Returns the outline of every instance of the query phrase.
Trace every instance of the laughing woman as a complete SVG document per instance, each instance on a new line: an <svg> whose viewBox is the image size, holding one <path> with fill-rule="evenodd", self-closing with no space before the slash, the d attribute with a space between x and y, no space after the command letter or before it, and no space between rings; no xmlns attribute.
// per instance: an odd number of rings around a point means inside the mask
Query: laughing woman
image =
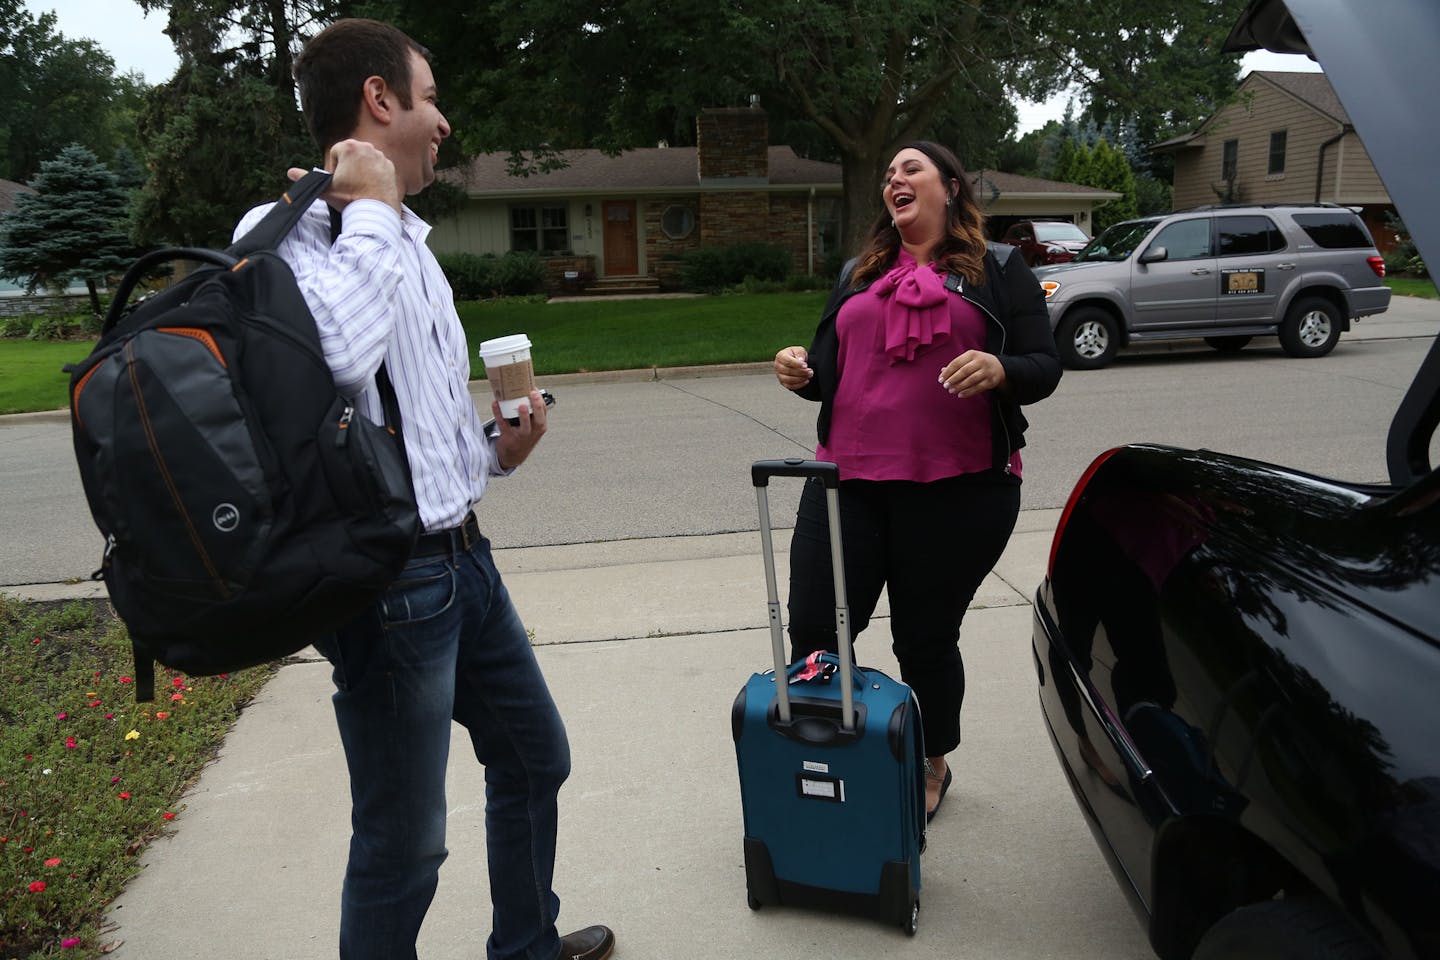
<svg viewBox="0 0 1440 960"><path fill-rule="evenodd" d="M839 464L842 537L853 634L865 629L883 587L888 588L894 655L920 704L927 759L927 816L933 818L954 776L945 756L958 746L965 677L958 641L966 606L1005 548L1019 510L1024 419L1019 407L1052 394L1061 375L1042 290L1016 249L986 247L983 216L956 156L938 143L916 142L897 152L883 178L883 212L860 255L846 265L827 303L809 350L795 345L779 351L773 365L780 385L819 404L817 458ZM789 611L792 661L819 649L835 651L834 600L823 487L812 479L803 491L792 542Z"/></svg>

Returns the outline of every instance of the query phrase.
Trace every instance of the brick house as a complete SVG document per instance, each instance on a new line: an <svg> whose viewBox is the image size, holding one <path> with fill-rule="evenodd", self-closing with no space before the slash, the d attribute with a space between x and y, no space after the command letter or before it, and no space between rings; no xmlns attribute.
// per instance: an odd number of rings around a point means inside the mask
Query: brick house
<svg viewBox="0 0 1440 960"><path fill-rule="evenodd" d="M1156 144L1151 150L1174 154L1174 209L1224 202L1267 203L1327 201L1361 208L1362 216L1382 251L1393 246L1394 234L1386 227L1384 213L1395 209L1343 106L1323 73L1253 71L1241 82L1236 98L1204 121L1195 132Z"/></svg>
<svg viewBox="0 0 1440 960"><path fill-rule="evenodd" d="M635 149L612 158L597 150L564 151L567 167L523 178L507 175L503 154L481 155L463 167L440 174L466 191L469 200L459 214L436 221L429 243L436 252L502 253L530 249L544 255L553 290L567 272L593 275L603 289L663 289L677 286L682 255L702 246L760 241L784 244L791 253L792 273L822 273L825 261L837 249L843 188L841 164L800 158L791 147L770 145L767 115L759 107L705 109L697 119L697 146ZM976 175L977 194L1002 231L1007 219L1035 216L1070 218L1088 229L1091 210L1119 195L1093 188L985 171Z"/></svg>

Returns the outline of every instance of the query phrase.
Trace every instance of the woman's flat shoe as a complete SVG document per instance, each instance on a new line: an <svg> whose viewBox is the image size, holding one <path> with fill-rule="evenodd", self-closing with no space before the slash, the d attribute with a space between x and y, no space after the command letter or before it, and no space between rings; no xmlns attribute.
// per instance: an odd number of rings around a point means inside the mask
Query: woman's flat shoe
<svg viewBox="0 0 1440 960"><path fill-rule="evenodd" d="M926 817L927 823L933 821L953 780L953 767L947 764L946 770L943 779L934 773L933 768L927 760L925 765L927 781L940 781L940 787L939 798L934 809L927 811Z"/></svg>

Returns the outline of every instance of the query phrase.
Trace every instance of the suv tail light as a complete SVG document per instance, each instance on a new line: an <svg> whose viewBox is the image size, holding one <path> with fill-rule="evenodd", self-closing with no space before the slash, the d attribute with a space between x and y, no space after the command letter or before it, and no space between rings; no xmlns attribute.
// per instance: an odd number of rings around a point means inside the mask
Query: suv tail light
<svg viewBox="0 0 1440 960"><path fill-rule="evenodd" d="M1072 513L1084 491L1099 468L1111 457L1120 451L1124 447L1116 447L1101 453L1086 469L1070 494L1056 528L1047 564L1046 575L1047 579L1053 576L1054 565L1060 542Z"/></svg>
<svg viewBox="0 0 1440 960"><path fill-rule="evenodd" d="M1367 263L1377 277L1383 279L1386 275L1386 269L1384 259L1379 256L1372 256L1367 258Z"/></svg>

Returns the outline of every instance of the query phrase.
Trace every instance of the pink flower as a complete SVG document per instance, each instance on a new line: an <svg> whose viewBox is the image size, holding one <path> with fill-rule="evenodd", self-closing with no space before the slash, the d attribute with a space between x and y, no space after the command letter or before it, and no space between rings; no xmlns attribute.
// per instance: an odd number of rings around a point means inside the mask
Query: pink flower
<svg viewBox="0 0 1440 960"><path fill-rule="evenodd" d="M164 711L158 711L155 715L157 719L162 720L166 719L168 717L168 713Z"/></svg>
<svg viewBox="0 0 1440 960"><path fill-rule="evenodd" d="M65 745L65 749L76 749L77 745L76 737L71 736L66 738Z"/></svg>
<svg viewBox="0 0 1440 960"><path fill-rule="evenodd" d="M50 858L45 861L45 866L51 868L59 866L62 862L61 858Z"/></svg>
<svg viewBox="0 0 1440 960"><path fill-rule="evenodd" d="M71 949L80 945L81 941L79 938L67 938L61 941L61 949Z"/></svg>
<svg viewBox="0 0 1440 960"><path fill-rule="evenodd" d="M108 713L105 715L105 719L109 720L114 719L114 714L112 713Z"/></svg>
<svg viewBox="0 0 1440 960"><path fill-rule="evenodd" d="M171 695L171 700L175 702L182 701L184 700L184 693L176 693Z"/></svg>
<svg viewBox="0 0 1440 960"><path fill-rule="evenodd" d="M111 783L114 783L119 782L120 778L118 775L112 777Z"/></svg>
<svg viewBox="0 0 1440 960"><path fill-rule="evenodd" d="M56 720L66 720L69 715L63 712L56 715Z"/></svg>

